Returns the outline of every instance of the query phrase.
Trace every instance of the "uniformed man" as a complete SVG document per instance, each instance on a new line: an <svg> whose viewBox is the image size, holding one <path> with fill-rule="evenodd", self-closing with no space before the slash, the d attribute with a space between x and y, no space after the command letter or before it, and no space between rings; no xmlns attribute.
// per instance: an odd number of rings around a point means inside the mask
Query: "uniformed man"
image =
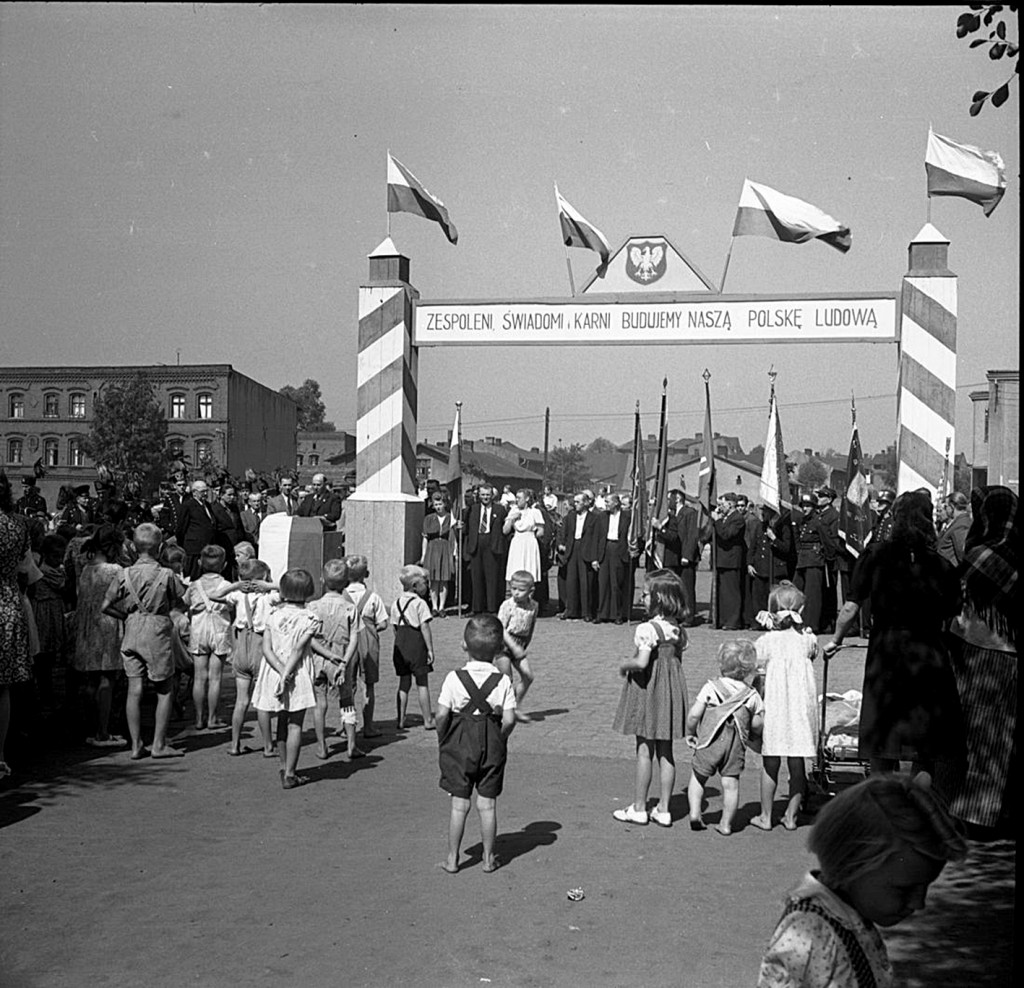
<svg viewBox="0 0 1024 988"><path fill-rule="evenodd" d="M891 508L895 498L895 492L890 489L883 489L877 495L877 506L875 510L875 521L864 545L876 542L885 542L891 538L892 526Z"/></svg>
<svg viewBox="0 0 1024 988"><path fill-rule="evenodd" d="M94 521L94 515L91 502L90 489L87 483L73 487L74 499L63 508L62 524L68 525L77 529Z"/></svg>
<svg viewBox="0 0 1024 988"><path fill-rule="evenodd" d="M22 497L15 503L15 509L17 513L28 516L40 513L47 514L47 502L38 489L35 475L27 475L21 480L24 488Z"/></svg>
<svg viewBox="0 0 1024 988"><path fill-rule="evenodd" d="M824 598L826 590L826 564L834 560L838 541L838 527L823 520L817 499L812 492L806 492L800 496L800 509L795 514L797 560L794 584L804 593L806 599L803 613L804 625L816 632L821 630Z"/></svg>
<svg viewBox="0 0 1024 988"><path fill-rule="evenodd" d="M761 507L758 518L757 509L752 505L748 513L745 537L747 549L747 594L744 610L744 619L748 628L752 630L763 630L756 622L756 616L760 611L767 610L771 586L788 577L793 548L793 529L790 515L786 511L781 517L768 507Z"/></svg>
<svg viewBox="0 0 1024 988"><path fill-rule="evenodd" d="M721 496L711 516L715 534L715 569L717 612L717 627L727 630L741 630L743 613L743 577L746 572L745 561L745 545L746 523L745 515L739 508L737 495L732 492L727 492Z"/></svg>
<svg viewBox="0 0 1024 988"><path fill-rule="evenodd" d="M820 633L831 633L834 629L836 619L838 615L838 567L837 556L841 541L838 536L840 515L834 504L838 494L834 489L824 486L815 491L819 515L823 523L836 531L836 549L831 558L826 560Z"/></svg>

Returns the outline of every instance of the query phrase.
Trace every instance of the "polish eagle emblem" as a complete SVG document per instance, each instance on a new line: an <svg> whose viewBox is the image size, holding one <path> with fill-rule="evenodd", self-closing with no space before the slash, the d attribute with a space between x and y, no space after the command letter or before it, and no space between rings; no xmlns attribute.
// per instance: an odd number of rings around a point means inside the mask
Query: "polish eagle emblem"
<svg viewBox="0 0 1024 988"><path fill-rule="evenodd" d="M626 265L626 272L629 277L636 282L643 285L651 284L661 278L665 274L667 258L664 243L650 242L634 243L628 250Z"/></svg>

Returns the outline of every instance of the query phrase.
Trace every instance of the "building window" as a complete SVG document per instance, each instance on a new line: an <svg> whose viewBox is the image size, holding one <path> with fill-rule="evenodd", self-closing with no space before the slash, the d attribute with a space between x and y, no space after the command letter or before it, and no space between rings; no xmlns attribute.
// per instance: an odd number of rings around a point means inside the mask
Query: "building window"
<svg viewBox="0 0 1024 988"><path fill-rule="evenodd" d="M212 451L212 442L209 440L198 440L195 444L195 461L197 465L207 462L211 459Z"/></svg>
<svg viewBox="0 0 1024 988"><path fill-rule="evenodd" d="M201 394L197 396L197 418L208 420L213 418L213 399L211 394Z"/></svg>
<svg viewBox="0 0 1024 988"><path fill-rule="evenodd" d="M301 454L297 454L297 466L301 468L304 464L304 456Z"/></svg>
<svg viewBox="0 0 1024 988"><path fill-rule="evenodd" d="M741 488L742 484L742 475L737 475L736 480L736 486Z"/></svg>
<svg viewBox="0 0 1024 988"><path fill-rule="evenodd" d="M983 429L983 443L989 443L989 410L987 407L984 412Z"/></svg>
<svg viewBox="0 0 1024 988"><path fill-rule="evenodd" d="M84 394L80 393L72 393L69 398L70 418L83 419L86 417L86 399Z"/></svg>
<svg viewBox="0 0 1024 988"><path fill-rule="evenodd" d="M170 397L170 419L184 419L186 416L186 399L184 394L172 394Z"/></svg>
<svg viewBox="0 0 1024 988"><path fill-rule="evenodd" d="M309 457L309 465L312 467L319 465L319 455L315 454L311 454Z"/></svg>
<svg viewBox="0 0 1024 988"><path fill-rule="evenodd" d="M44 411L43 413L45 418L55 418L59 417L59 394L48 393L44 397Z"/></svg>
<svg viewBox="0 0 1024 988"><path fill-rule="evenodd" d="M23 441L20 439L12 439L8 441L7 452L7 461L11 464L21 464L23 461Z"/></svg>
<svg viewBox="0 0 1024 988"><path fill-rule="evenodd" d="M184 445L182 439L172 439L168 441L168 450L170 455L173 459L180 460L184 458Z"/></svg>
<svg viewBox="0 0 1024 988"><path fill-rule="evenodd" d="M10 394L9 405L9 417L16 419L23 419L25 416L24 394Z"/></svg>
<svg viewBox="0 0 1024 988"><path fill-rule="evenodd" d="M85 459L81 439L71 439L68 443L68 465L74 467L81 467L85 466Z"/></svg>
<svg viewBox="0 0 1024 988"><path fill-rule="evenodd" d="M57 439L45 439L43 445L43 462L45 467L54 467L58 466L59 450L59 443Z"/></svg>

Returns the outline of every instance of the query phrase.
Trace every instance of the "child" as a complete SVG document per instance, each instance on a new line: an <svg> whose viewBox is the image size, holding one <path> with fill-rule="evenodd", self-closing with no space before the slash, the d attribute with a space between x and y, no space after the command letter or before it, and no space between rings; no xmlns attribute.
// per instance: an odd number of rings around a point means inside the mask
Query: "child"
<svg viewBox="0 0 1024 988"><path fill-rule="evenodd" d="M669 827L672 822L669 803L675 779L675 768L672 741L685 736L685 712L687 708L687 689L680 656L687 643L686 635L679 624L688 617L681 579L668 569L653 570L646 578L644 593L650 620L639 625L635 634L635 655L620 664L620 674L627 677L613 724L613 730L636 736L635 798L631 806L613 811L615 820L644 825L651 819L660 826ZM652 776L652 763L656 757L659 767L661 788L657 807L648 815L647 798Z"/></svg>
<svg viewBox="0 0 1024 988"><path fill-rule="evenodd" d="M463 668L449 672L444 681L438 699L437 724L439 745L440 787L451 795L447 858L441 867L453 874L458 871L460 848L473 789L477 790L477 806L481 827L483 872L493 873L501 864L493 853L497 830L496 799L502 792L507 752L507 740L515 725L515 696L509 679L492 662L502 647L504 636L502 624L492 615L481 615L467 621L462 648L470 657Z"/></svg>
<svg viewBox="0 0 1024 988"><path fill-rule="evenodd" d="M527 653L535 628L539 605L532 598L535 582L532 574L524 570L513 572L510 578L511 596L502 603L498 611L498 618L504 629L504 648L495 660L495 665L512 681L512 667L516 669L520 678L515 688L517 706L515 714L517 722L530 722L531 717L518 708L534 680L527 657Z"/></svg>
<svg viewBox="0 0 1024 988"><path fill-rule="evenodd" d="M744 639L723 642L717 651L721 677L707 682L699 692L687 716L687 742L694 751L688 792L690 829L697 831L705 829L701 813L702 801L707 780L716 773L721 774L723 797L722 817L716 829L722 835L730 836L739 798L739 779L745 765L744 749L751 735L758 736L762 731L764 705L759 695L748 683L755 670L757 658L754 642Z"/></svg>
<svg viewBox="0 0 1024 988"><path fill-rule="evenodd" d="M818 732L817 691L812 663L818 649L815 633L803 625L802 612L805 600L803 593L787 580L772 588L769 598L769 611L757 614L758 624L771 629L756 642L759 671L763 672L765 712L762 746L761 813L750 821L752 825L764 830L772 830L772 811L782 757L786 757L790 784L789 800L781 822L787 831L797 830L797 818L806 790L806 759L815 757Z"/></svg>
<svg viewBox="0 0 1024 988"><path fill-rule="evenodd" d="M256 559L256 550L250 542L242 541L233 546L236 565L240 565L243 561Z"/></svg>
<svg viewBox="0 0 1024 988"><path fill-rule="evenodd" d="M761 962L758 988L817 988L855 988L869 984L887 988L893 984L893 974L884 943L875 926L892 927L924 907L928 886L937 878L946 862L963 860L967 847L953 828L952 819L930 791L930 779L923 773L914 778L895 775L873 776L839 794L819 812L808 841L809 850L818 858L820 870L810 872L786 899L786 907Z"/></svg>
<svg viewBox="0 0 1024 988"><path fill-rule="evenodd" d="M234 640L231 659L236 687L236 696L231 723L232 734L228 754L237 757L247 751L241 747L241 734L250 700L251 689L262 662L264 633L267 619L271 609L281 599L276 591L244 589L237 584L225 596L234 608L235 618L233 624ZM254 581L270 581L271 571L265 562L252 558L242 558L238 563L240 583L244 586ZM275 757L277 753L270 731L270 716L261 711L258 716L263 742L264 757Z"/></svg>
<svg viewBox="0 0 1024 988"><path fill-rule="evenodd" d="M181 757L185 754L166 744L173 699L174 658L172 640L174 619L183 617L179 583L173 573L156 561L163 536L159 527L151 523L143 523L134 530L133 541L138 557L136 562L111 583L104 600L104 613L125 620L124 636L121 645L121 656L129 684L126 705L126 713L131 743L131 759L138 760L149 755L155 759ZM146 750L141 738L141 706L143 674L153 683L157 696L153 744Z"/></svg>
<svg viewBox="0 0 1024 988"><path fill-rule="evenodd" d="M257 674L253 691L253 706L259 711L278 714L276 735L282 787L290 790L308 782L307 778L296 774L305 710L316 705L312 681L326 667L334 680L345 671L341 659L314 641L321 623L305 606L315 591L312 575L301 569L291 569L282 574L280 582L281 605L273 610L267 618L263 642L263 661Z"/></svg>
<svg viewBox="0 0 1024 988"><path fill-rule="evenodd" d="M380 632L388 628L389 620L387 608L378 594L367 590L366 584L369 574L367 557L363 555L348 555L345 560L349 582L344 594L352 601L354 608L352 637L358 639L355 655L357 681L363 685L365 696L363 711L363 739L379 738L381 732L374 727L375 686L379 679Z"/></svg>
<svg viewBox="0 0 1024 988"><path fill-rule="evenodd" d="M187 634L188 620L187 615L179 622L175 622L172 631L172 648L175 670L172 689L172 708L174 717L183 719L186 700L191 694L194 666L181 632L183 628ZM175 575L180 597L184 598L186 583L183 572L186 555L183 549L175 545L164 545L159 556L160 563Z"/></svg>
<svg viewBox="0 0 1024 988"><path fill-rule="evenodd" d="M347 565L343 559L333 559L326 563L323 570L323 582L325 589L322 597L309 603L308 608L322 623L316 639L331 651L344 656L346 660L346 674L335 687L330 684L326 674L321 674L314 681L315 703L314 712L314 725L317 742L316 757L325 760L329 754L326 739L326 720L329 693L335 692L339 699L341 725L347 741L344 761L365 757L365 752L356 747L356 714L353 685L356 664L349 648L354 611L350 598L346 598L343 593L348 583Z"/></svg>
<svg viewBox="0 0 1024 988"><path fill-rule="evenodd" d="M397 715L396 725L400 731L406 728L406 711L411 683L415 679L425 730L436 730L435 718L430 706L428 675L432 670L434 657L430 624L431 612L427 602L428 574L422 567L410 564L401 569L399 576L403 591L391 607L391 621L395 631L393 662L399 681L396 697Z"/></svg>
<svg viewBox="0 0 1024 988"><path fill-rule="evenodd" d="M230 726L217 716L223 665L231 651L231 605L222 599L230 590L231 585L221 576L226 560L225 549L216 545L207 545L201 551L199 561L201 575L189 585L185 595L185 602L190 615L188 647L195 668L192 693L195 717L195 731L202 731L206 725L210 730L219 730ZM208 720L204 721L204 700L208 709Z"/></svg>
<svg viewBox="0 0 1024 988"><path fill-rule="evenodd" d="M66 540L55 534L49 534L42 537L39 544L39 567L42 578L32 585L31 602L39 639L39 652L35 659L35 675L41 708L50 710L53 705L53 666L64 658L68 644L65 621L65 573L63 567L63 559L67 546Z"/></svg>

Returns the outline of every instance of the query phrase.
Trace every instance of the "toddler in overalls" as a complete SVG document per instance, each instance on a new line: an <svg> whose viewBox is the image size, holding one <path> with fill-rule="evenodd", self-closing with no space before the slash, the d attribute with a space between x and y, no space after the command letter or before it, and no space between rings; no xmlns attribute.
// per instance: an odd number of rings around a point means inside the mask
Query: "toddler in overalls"
<svg viewBox="0 0 1024 988"><path fill-rule="evenodd" d="M434 657L430 622L432 617L430 607L426 600L428 589L428 575L425 569L416 565L405 565L398 576L404 590L391 607L391 620L395 633L393 664L399 683L396 696L397 716L397 729L406 729L406 711L411 683L415 680L425 729L433 731L436 727L434 715L431 709L427 675L432 671Z"/></svg>
<svg viewBox="0 0 1024 988"><path fill-rule="evenodd" d="M502 793L507 753L507 739L515 725L516 700L510 679L492 663L503 646L504 628L494 615L481 615L467 621L462 647L470 656L465 666L447 674L438 698L437 723L439 742L440 787L451 795L447 858L441 867L454 874L459 868L458 858L473 790L477 790L477 807L481 824L483 871L494 872L500 864L493 852L497 830L496 799Z"/></svg>

